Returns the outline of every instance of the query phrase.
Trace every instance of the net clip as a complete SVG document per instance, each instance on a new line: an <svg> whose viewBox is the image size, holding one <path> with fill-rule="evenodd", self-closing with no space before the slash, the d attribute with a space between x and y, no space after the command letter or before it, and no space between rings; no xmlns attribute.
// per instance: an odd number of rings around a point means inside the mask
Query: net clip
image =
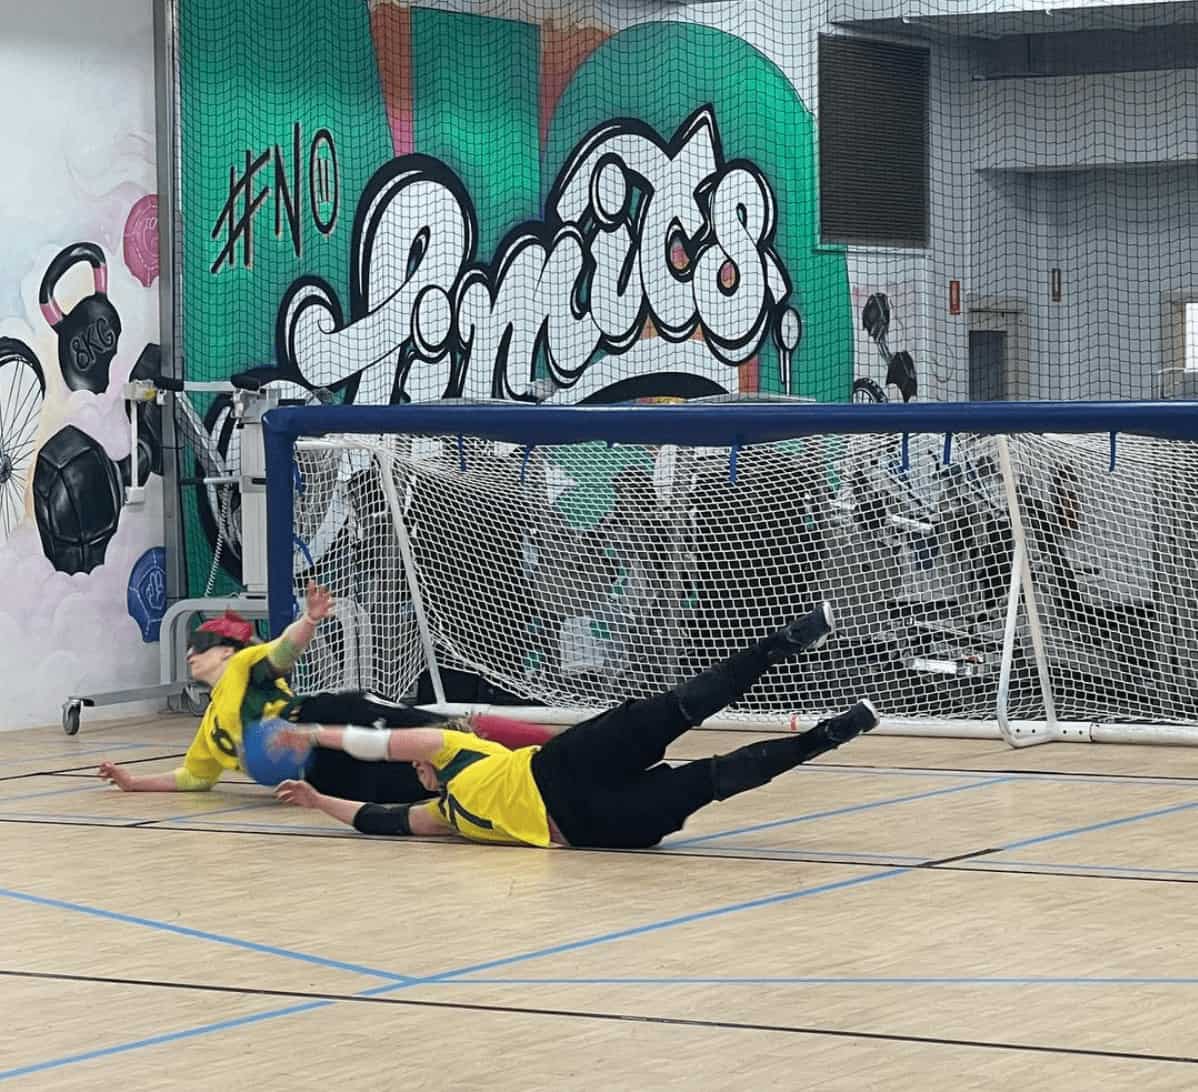
<svg viewBox="0 0 1198 1092"><path fill-rule="evenodd" d="M303 555L309 567L314 568L316 563L306 543L298 535L293 535L293 544Z"/></svg>

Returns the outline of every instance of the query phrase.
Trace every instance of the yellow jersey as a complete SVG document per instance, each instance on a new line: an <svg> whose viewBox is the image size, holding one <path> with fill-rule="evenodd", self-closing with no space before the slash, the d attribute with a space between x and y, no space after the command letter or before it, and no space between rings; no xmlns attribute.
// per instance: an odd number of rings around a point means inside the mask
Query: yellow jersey
<svg viewBox="0 0 1198 1092"><path fill-rule="evenodd" d="M243 726L244 721L279 715L292 698L292 692L282 678L272 678L266 682L256 682L252 677L253 669L270 654L278 641L243 648L229 658L223 674L212 690L211 700L195 736L184 758L183 772L192 785L215 783L224 771L239 769Z"/></svg>
<svg viewBox="0 0 1198 1092"><path fill-rule="evenodd" d="M444 745L431 760L444 787L440 799L423 805L427 811L464 836L475 841L525 844L546 847L551 843L546 808L531 771L531 762L539 746L510 750L500 744L458 731L444 730Z"/></svg>

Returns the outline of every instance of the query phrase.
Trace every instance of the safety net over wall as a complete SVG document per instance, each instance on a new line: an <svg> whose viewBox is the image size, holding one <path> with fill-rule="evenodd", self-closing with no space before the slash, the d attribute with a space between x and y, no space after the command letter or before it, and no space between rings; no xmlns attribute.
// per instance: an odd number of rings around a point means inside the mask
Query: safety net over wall
<svg viewBox="0 0 1198 1092"><path fill-rule="evenodd" d="M1195 276L1198 37L1185 4L1045 6L844 0L810 5L543 4L409 5L358 0L177 0L180 342L188 380L218 380L247 369L264 368L284 398L374 404L453 397L574 403L739 395L844 400L1133 399L1186 395L1198 367L1198 280ZM232 585L240 577L236 501L214 488L187 491L191 590ZM235 464L238 438L225 397L207 406L210 444Z"/></svg>

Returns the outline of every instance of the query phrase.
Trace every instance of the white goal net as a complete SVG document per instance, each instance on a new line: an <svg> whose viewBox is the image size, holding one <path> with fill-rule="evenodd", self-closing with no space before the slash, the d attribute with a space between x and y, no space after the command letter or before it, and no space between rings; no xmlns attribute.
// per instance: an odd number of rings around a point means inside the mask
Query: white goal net
<svg viewBox="0 0 1198 1092"><path fill-rule="evenodd" d="M296 681L302 689L360 686L398 699L428 667L466 669L532 704L571 710L595 709L661 691L827 599L834 604L839 629L824 651L773 668L727 718L792 725L870 696L893 724L946 732L993 732L1000 708L1016 724L1068 724L1123 725L1118 738L1198 738L1198 450L1191 444L1120 435L1115 449L1107 435L960 435L937 435L825 435L737 449L592 443L530 448L464 437L423 438L344 436L296 444L296 593L311 576L333 587L341 625L325 630ZM1026 542L1026 579L1011 582L1017 542Z"/></svg>

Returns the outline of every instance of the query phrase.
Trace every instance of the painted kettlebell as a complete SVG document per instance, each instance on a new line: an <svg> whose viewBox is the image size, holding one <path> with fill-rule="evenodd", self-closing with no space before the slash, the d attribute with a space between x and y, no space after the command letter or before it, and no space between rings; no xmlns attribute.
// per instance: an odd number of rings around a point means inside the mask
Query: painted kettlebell
<svg viewBox="0 0 1198 1092"><path fill-rule="evenodd" d="M121 328L119 315L107 296L108 271L104 253L98 245L84 242L65 248L51 261L42 280L39 292L39 304L44 317L58 335L58 356L64 381L71 390L87 390L97 394L107 390L111 362L116 354ZM94 293L83 299L65 315L54 297L58 284L69 269L81 262L86 262L92 266Z"/></svg>

